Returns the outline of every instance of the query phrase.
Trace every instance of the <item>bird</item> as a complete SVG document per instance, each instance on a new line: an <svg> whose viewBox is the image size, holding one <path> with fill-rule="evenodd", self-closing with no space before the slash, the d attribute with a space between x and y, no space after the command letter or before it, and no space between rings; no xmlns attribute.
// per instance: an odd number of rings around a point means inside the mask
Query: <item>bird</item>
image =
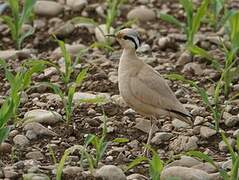
<svg viewBox="0 0 239 180"><path fill-rule="evenodd" d="M118 70L118 80L119 92L126 104L140 114L147 117L151 120L151 127L148 134L147 145L149 145L151 140L154 127L156 123L157 118L164 116L168 116L170 117L177 118L191 125L192 125L192 121L190 120L192 117L190 113L184 107L177 98L167 83L167 82L159 73L137 56L136 51L139 47L141 43L138 32L134 29L130 28L125 28L110 36L112 36L116 38L123 50L122 54L120 58Z"/></svg>

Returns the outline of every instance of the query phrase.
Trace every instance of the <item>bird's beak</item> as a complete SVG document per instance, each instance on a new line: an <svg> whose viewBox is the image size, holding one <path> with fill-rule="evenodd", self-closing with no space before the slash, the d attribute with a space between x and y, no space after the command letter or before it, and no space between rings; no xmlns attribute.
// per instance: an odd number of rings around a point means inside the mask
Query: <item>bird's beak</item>
<svg viewBox="0 0 239 180"><path fill-rule="evenodd" d="M112 34L106 34L105 36L109 37L113 37L116 38L116 35Z"/></svg>

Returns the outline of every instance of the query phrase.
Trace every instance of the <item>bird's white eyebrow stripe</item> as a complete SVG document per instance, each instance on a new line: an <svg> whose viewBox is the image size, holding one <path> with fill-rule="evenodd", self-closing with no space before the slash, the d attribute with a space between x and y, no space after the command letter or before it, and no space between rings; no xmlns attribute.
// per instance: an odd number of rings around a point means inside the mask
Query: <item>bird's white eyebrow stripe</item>
<svg viewBox="0 0 239 180"><path fill-rule="evenodd" d="M134 36L131 36L125 35L124 38L125 39L131 40L134 44L135 45L135 49L137 49L139 47L140 43L138 37Z"/></svg>

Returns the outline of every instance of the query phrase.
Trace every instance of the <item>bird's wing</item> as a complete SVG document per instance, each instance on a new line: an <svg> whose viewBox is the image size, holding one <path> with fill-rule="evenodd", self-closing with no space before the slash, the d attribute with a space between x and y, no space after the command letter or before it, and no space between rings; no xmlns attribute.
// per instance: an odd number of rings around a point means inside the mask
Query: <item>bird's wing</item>
<svg viewBox="0 0 239 180"><path fill-rule="evenodd" d="M188 113L183 106L177 99L175 95L170 88L165 80L161 77L159 73L154 70L154 69L147 65L142 67L142 68L136 76L130 77L130 87L133 94L137 99L146 104L174 113L176 112L184 114L185 114L187 117Z"/></svg>

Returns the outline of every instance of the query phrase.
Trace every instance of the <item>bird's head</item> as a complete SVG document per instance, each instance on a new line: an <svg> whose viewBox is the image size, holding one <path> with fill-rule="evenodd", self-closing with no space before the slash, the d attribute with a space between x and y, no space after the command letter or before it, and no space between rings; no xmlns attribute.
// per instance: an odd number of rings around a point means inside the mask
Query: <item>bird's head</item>
<svg viewBox="0 0 239 180"><path fill-rule="evenodd" d="M135 30L130 28L126 28L124 29L123 29L119 31L114 35L113 35L119 43L120 44L122 48L129 49L133 49L135 50L139 47L141 42L140 41L138 32Z"/></svg>

